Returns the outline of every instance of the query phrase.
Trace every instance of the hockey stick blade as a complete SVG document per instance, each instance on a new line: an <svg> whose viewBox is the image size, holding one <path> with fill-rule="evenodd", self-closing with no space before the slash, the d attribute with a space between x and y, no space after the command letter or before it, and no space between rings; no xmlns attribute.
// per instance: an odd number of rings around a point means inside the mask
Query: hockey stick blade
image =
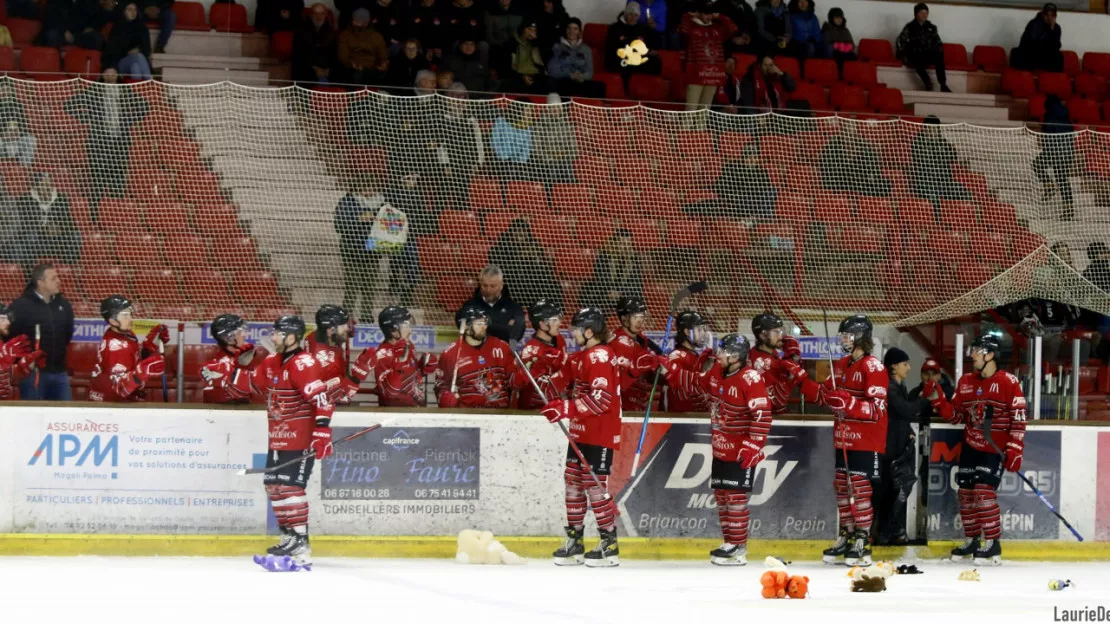
<svg viewBox="0 0 1110 624"><path fill-rule="evenodd" d="M307 456L314 456L314 451L309 451L303 456L282 463L268 468L259 468L241 469L236 472L240 476L244 475L263 474L267 472L276 471L290 466L300 462ZM333 446L345 443L382 427L391 425L394 420L390 419L370 426L345 437L333 443Z"/></svg>
<svg viewBox="0 0 1110 624"><path fill-rule="evenodd" d="M707 290L707 282L703 281L698 281L677 292L672 299L670 310L672 314L676 311L681 302L691 295L703 293Z"/></svg>

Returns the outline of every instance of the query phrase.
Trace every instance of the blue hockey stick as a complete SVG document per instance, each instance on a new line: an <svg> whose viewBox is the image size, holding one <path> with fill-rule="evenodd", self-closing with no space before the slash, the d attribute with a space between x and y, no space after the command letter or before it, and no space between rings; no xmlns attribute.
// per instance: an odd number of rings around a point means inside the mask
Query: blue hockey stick
<svg viewBox="0 0 1110 624"><path fill-rule="evenodd" d="M672 300L663 341L665 345L671 334L677 309L681 302L692 294L703 293L707 288L706 281L700 281L692 284L676 293ZM631 476L635 477L637 472L646 435L655 392L660 378L660 369L656 368L653 382L646 408L640 436L631 471Z"/></svg>

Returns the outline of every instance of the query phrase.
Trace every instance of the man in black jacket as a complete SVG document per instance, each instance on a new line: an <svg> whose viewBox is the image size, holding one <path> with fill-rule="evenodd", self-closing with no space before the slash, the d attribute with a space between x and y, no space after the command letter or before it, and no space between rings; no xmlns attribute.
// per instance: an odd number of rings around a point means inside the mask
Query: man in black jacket
<svg viewBox="0 0 1110 624"><path fill-rule="evenodd" d="M9 306L15 317L10 332L11 336L24 335L33 340L37 340L37 347L46 353L36 364L40 373L27 376L20 383L20 396L25 400L70 401L72 396L66 365L68 345L74 333L74 314L70 303L61 293L61 282L57 271L51 264L40 264L34 268L30 282L21 296Z"/></svg>
<svg viewBox="0 0 1110 624"><path fill-rule="evenodd" d="M877 498L878 545L906 544L906 518L908 497L916 480L916 438L911 427L918 417L923 399L911 400L904 383L910 369L909 356L902 350L893 346L884 357L884 364L889 376L887 413L888 417L887 442L881 481Z"/></svg>
<svg viewBox="0 0 1110 624"><path fill-rule="evenodd" d="M508 342L520 341L523 337L526 328L523 308L511 298L508 287L504 283L504 278L501 269L494 265L489 265L481 271L479 278L479 286L474 292L473 297L463 305L475 305L486 311L489 317L488 334Z"/></svg>
<svg viewBox="0 0 1110 624"><path fill-rule="evenodd" d="M1027 24L1018 48L1011 53L1011 67L1030 71L1062 72L1064 63L1062 51L1062 31L1057 22L1057 6L1053 3L1047 3L1039 13Z"/></svg>

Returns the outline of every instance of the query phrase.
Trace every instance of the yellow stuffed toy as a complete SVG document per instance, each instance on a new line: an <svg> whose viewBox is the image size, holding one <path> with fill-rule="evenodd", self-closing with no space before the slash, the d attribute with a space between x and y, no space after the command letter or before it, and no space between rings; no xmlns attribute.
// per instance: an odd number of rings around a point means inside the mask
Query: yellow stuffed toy
<svg viewBox="0 0 1110 624"><path fill-rule="evenodd" d="M636 39L626 46L617 50L618 57L621 58L621 66L637 66L641 65L647 61L648 48L642 39Z"/></svg>
<svg viewBox="0 0 1110 624"><path fill-rule="evenodd" d="M479 565L519 565L525 563L524 559L508 550L499 541L495 540L493 534L488 531L464 530L459 533L458 540L458 549L455 562L462 564Z"/></svg>

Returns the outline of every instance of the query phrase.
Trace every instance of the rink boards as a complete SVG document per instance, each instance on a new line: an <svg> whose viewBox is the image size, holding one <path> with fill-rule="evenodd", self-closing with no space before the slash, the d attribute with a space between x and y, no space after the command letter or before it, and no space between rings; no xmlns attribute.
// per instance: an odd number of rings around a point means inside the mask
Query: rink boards
<svg viewBox="0 0 1110 624"><path fill-rule="evenodd" d="M215 534L231 543L277 532L259 476L239 476L236 470L264 465L267 438L262 410L153 409L137 407L4 407L0 429L0 533L56 542L68 535L101 535L106 543L125 535L135 543L190 542ZM504 537L557 536L564 522L562 468L567 446L560 430L536 415L414 413L347 411L335 416L336 438L383 419L389 422L379 430L346 445L316 467L310 486L313 535L447 544L463 528L482 528ZM700 543L720 538L715 508L708 485L710 452L707 420L653 418L638 475L630 479L631 463L642 419L627 418L609 487L619 502L621 534L656 544ZM817 542L835 537L836 513L831 491L833 454L830 421L780 419L774 424L752 495L752 540ZM1110 542L1110 426L1032 426L1026 438L1025 473L1088 540ZM953 478L961 431L949 426L934 426L928 471L927 535L932 542L961 537ZM1040 501L1010 473L999 490L1005 535L1012 540L1074 540ZM915 517L918 491L913 492L910 516Z"/></svg>

